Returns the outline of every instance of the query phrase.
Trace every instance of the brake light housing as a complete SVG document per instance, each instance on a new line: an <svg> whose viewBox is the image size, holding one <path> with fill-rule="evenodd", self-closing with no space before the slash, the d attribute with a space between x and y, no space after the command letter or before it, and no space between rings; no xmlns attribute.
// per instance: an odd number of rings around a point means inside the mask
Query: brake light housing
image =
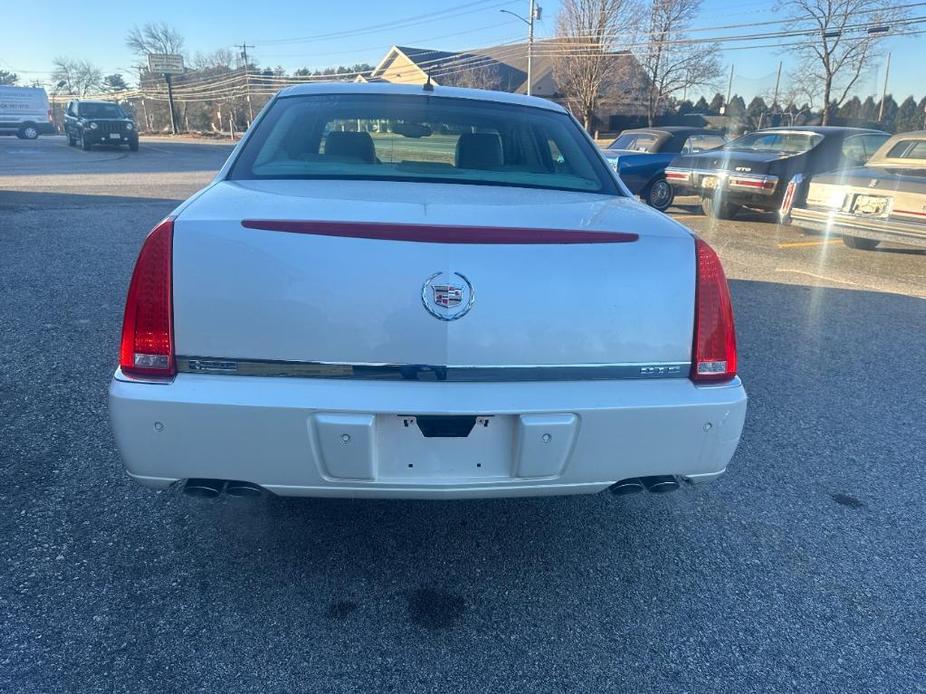
<svg viewBox="0 0 926 694"><path fill-rule="evenodd" d="M708 243L695 237L696 265L695 311L693 356L690 379L697 383L713 383L733 380L737 373L737 355L734 320L731 296L725 274L718 256Z"/></svg>
<svg viewBox="0 0 926 694"><path fill-rule="evenodd" d="M120 370L127 376L149 380L171 380L176 374L173 325L172 286L172 250L174 219L168 218L158 224L146 238L135 265L126 300L120 351Z"/></svg>

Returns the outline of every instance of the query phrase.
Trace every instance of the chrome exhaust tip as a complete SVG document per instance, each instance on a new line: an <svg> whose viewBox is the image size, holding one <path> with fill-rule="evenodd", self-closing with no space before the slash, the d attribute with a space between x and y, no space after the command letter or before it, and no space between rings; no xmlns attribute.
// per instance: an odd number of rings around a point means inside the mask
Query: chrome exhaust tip
<svg viewBox="0 0 926 694"><path fill-rule="evenodd" d="M225 484L224 480L191 478L186 481L183 487L182 491L185 495L201 498L214 498L220 495Z"/></svg>
<svg viewBox="0 0 926 694"><path fill-rule="evenodd" d="M227 495L240 498L255 498L263 496L264 492L263 488L253 483L244 481L232 480L228 480L225 491Z"/></svg>
<svg viewBox="0 0 926 694"><path fill-rule="evenodd" d="M669 475L659 475L640 478L647 491L651 493L665 493L677 490L680 486L678 481L675 476Z"/></svg>
<svg viewBox="0 0 926 694"><path fill-rule="evenodd" d="M632 494L644 491L644 483L638 478L629 478L617 482L609 488L610 492L615 495L620 496Z"/></svg>

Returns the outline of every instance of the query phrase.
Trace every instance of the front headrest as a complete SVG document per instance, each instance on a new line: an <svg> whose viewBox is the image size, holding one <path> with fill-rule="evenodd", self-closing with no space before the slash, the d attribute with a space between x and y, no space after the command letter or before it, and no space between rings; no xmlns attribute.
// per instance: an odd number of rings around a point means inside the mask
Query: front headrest
<svg viewBox="0 0 926 694"><path fill-rule="evenodd" d="M333 131L328 134L325 140L325 155L355 158L367 163L374 163L376 159L374 143L368 132Z"/></svg>
<svg viewBox="0 0 926 694"><path fill-rule="evenodd" d="M490 169L502 166L503 162L503 153L501 139L499 135L491 133L465 133L459 136L456 146L456 164L457 168L474 169Z"/></svg>

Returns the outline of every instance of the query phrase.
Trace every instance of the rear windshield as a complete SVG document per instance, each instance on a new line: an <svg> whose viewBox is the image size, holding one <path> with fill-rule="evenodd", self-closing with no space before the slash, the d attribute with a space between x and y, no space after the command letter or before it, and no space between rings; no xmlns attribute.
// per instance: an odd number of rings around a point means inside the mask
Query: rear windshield
<svg viewBox="0 0 926 694"><path fill-rule="evenodd" d="M654 152L657 139L656 135L643 133L637 133L633 134L622 134L607 148L610 150L628 150L642 152Z"/></svg>
<svg viewBox="0 0 926 694"><path fill-rule="evenodd" d="M755 132L743 136L724 145L724 150L749 151L769 151L796 154L802 153L810 150L823 140L823 136L817 133L773 132Z"/></svg>
<svg viewBox="0 0 926 694"><path fill-rule="evenodd" d="M437 97L350 94L285 97L277 100L249 138L232 168L229 179L343 179L412 181L513 186L620 194L609 173L580 128L565 114L542 109L472 100Z"/></svg>
<svg viewBox="0 0 926 694"><path fill-rule="evenodd" d="M125 118L125 114L121 108L117 105L108 103L104 104L84 103L79 105L79 113L82 117L91 118L105 118L118 119Z"/></svg>
<svg viewBox="0 0 926 694"><path fill-rule="evenodd" d="M886 156L888 158L922 159L926 159L926 140L919 141L913 140L904 140L899 142L890 149Z"/></svg>

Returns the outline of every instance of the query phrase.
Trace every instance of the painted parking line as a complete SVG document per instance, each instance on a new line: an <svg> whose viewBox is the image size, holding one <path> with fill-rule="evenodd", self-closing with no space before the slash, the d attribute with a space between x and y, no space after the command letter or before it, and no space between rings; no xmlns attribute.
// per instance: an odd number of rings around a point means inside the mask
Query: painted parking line
<svg viewBox="0 0 926 694"><path fill-rule="evenodd" d="M819 246L842 243L842 239L824 239L826 240L799 242L780 243L776 246L780 249L810 247Z"/></svg>

